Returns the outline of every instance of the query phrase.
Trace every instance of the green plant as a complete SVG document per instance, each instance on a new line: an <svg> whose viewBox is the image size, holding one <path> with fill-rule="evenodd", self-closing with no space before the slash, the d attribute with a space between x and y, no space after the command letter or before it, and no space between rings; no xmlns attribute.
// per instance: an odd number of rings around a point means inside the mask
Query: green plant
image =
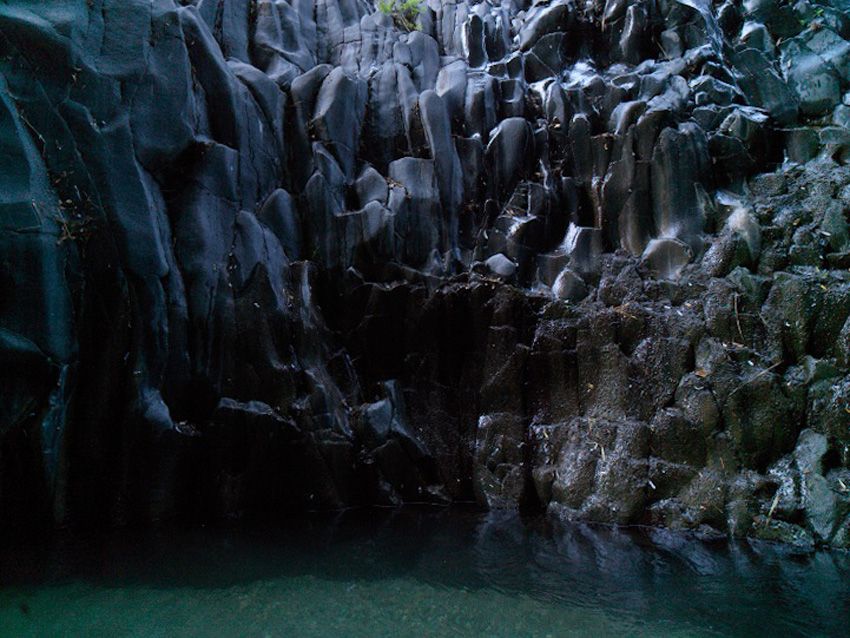
<svg viewBox="0 0 850 638"><path fill-rule="evenodd" d="M809 29L813 31L817 31L821 29L825 26L824 20L826 16L825 11L823 7L818 7L808 12L798 19L801 26L805 29Z"/></svg>
<svg viewBox="0 0 850 638"><path fill-rule="evenodd" d="M381 13L392 18L396 26L407 31L412 31L420 29L416 19L423 10L423 0L379 0L377 7Z"/></svg>

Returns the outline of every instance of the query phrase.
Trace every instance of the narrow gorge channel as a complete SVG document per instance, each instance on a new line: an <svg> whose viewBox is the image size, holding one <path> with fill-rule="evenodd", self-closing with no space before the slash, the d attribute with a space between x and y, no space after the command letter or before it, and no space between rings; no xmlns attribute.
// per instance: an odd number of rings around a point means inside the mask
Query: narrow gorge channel
<svg viewBox="0 0 850 638"><path fill-rule="evenodd" d="M254 523L283 525L304 515L365 507L472 506L492 517L530 517L548 526L598 524L644 528L703 543L777 543L797 557L850 550L850 3L846 0L519 0L374 2L361 0L0 0L0 532L12 534Z"/></svg>

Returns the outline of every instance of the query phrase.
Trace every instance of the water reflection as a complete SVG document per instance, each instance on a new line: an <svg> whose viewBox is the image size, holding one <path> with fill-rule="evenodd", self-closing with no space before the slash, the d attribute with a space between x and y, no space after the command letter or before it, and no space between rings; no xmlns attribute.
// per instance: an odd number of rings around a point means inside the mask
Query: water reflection
<svg viewBox="0 0 850 638"><path fill-rule="evenodd" d="M143 591L163 606L162 597L179 590L179 607L173 619L211 612L185 606L194 595L212 605L208 591L239 591L243 607L247 598L263 612L264 622L274 622L266 612L284 596L322 610L324 595L338 607L357 586L370 597L355 599L360 607L366 604L411 605L409 618L420 616L427 622L431 608L443 606L458 592L470 593L476 605L449 609L439 622L457 623L464 614L486 613L495 622L512 622L511 631L535 635L539 628L551 625L601 627L600 633L682 633L686 635L761 635L778 631L785 635L845 635L850 622L850 556L838 552L798 556L778 546L737 543L708 543L663 531L631 531L589 526L562 526L540 519L524 520L512 513L481 513L451 509L406 509L398 510L364 510L294 518L282 525L220 529L168 530L97 537L67 536L46 545L4 544L0 556L0 630L12 617L88 605L89 623L101 604L91 591ZM344 609L338 613L360 619L357 629L366 632L361 609ZM475 626L451 625L456 634L476 635ZM297 595L311 587L307 603ZM546 613L545 621L528 617ZM108 613L124 613L113 605ZM288 618L284 604L279 618ZM224 596L215 605L227 605Z"/></svg>

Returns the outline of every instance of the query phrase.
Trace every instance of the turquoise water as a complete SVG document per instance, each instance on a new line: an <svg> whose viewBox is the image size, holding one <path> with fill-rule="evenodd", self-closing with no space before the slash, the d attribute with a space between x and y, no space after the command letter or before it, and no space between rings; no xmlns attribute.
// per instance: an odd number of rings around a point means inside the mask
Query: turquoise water
<svg viewBox="0 0 850 638"><path fill-rule="evenodd" d="M0 552L0 636L286 636L615 636L850 635L850 555L832 553L798 556L772 545L710 544L662 532L629 532L581 526L564 527L504 514L483 515L462 510L360 510L341 515L299 518L277 526L125 533L108 537L65 537L50 543L5 544Z"/></svg>

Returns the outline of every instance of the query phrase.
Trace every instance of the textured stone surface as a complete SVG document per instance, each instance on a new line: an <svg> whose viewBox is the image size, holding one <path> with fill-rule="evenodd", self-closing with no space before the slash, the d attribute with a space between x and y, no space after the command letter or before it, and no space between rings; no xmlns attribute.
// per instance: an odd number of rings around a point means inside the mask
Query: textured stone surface
<svg viewBox="0 0 850 638"><path fill-rule="evenodd" d="M0 520L21 524L128 523L172 517L239 516L298 508L477 499L484 507L544 509L572 519L649 524L783 540L848 546L847 470L850 466L850 378L848 374L850 142L846 113L850 74L850 27L843 2L525 2L428 2L416 31L407 34L365 0L49 0L0 4L0 361ZM815 440L820 460L800 467Z"/></svg>

